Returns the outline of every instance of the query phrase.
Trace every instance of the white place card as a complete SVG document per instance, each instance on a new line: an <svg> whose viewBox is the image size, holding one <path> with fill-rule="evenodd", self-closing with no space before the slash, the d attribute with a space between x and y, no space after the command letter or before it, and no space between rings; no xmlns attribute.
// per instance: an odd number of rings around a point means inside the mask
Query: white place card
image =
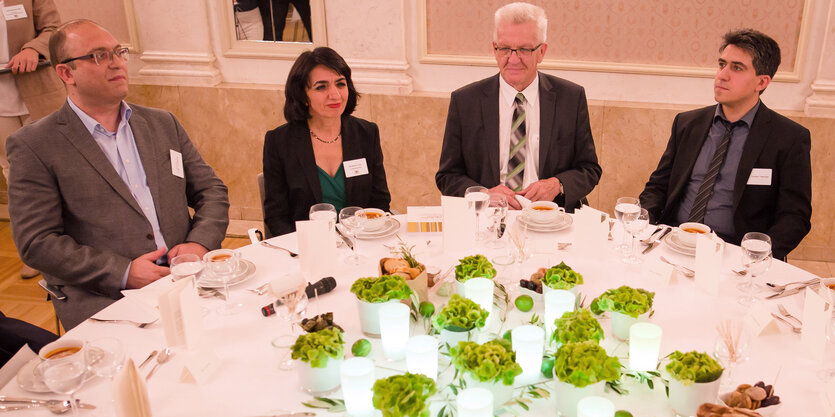
<svg viewBox="0 0 835 417"><path fill-rule="evenodd" d="M306 282L314 282L324 277L334 275L334 266L339 263L333 261L336 257L336 249L334 243L334 236L327 221L307 221L297 221L296 225L298 244L298 249L300 264L300 270L305 276Z"/></svg>
<svg viewBox="0 0 835 417"><path fill-rule="evenodd" d="M780 330L769 310L763 303L754 303L747 312L743 320L747 328L751 329L754 336L758 336L770 334L775 334L780 332Z"/></svg>
<svg viewBox="0 0 835 417"><path fill-rule="evenodd" d="M442 232L443 228L443 212L441 206L409 206L407 209L407 232L411 233L428 232Z"/></svg>
<svg viewBox="0 0 835 417"><path fill-rule="evenodd" d="M167 346L184 346L188 349L193 349L205 346L202 313L199 298L191 280L184 279L174 283L169 289L159 297L160 316L164 330Z"/></svg>
<svg viewBox="0 0 835 417"><path fill-rule="evenodd" d="M140 376L132 359L128 359L127 363L115 377L112 386L113 404L116 416L121 417L151 417L151 410L147 388L144 378Z"/></svg>
<svg viewBox="0 0 835 417"><path fill-rule="evenodd" d="M826 331L830 314L825 300L808 286L805 290L805 298L802 319L801 343L806 351L814 359L819 360L823 360L825 352L826 340Z"/></svg>
<svg viewBox="0 0 835 417"><path fill-rule="evenodd" d="M442 196L443 230L443 244L444 252L451 253L457 253L470 250L475 244L476 220L474 211L468 208L468 203L464 198L447 196Z"/></svg>
<svg viewBox="0 0 835 417"><path fill-rule="evenodd" d="M588 206L584 206L575 210L574 215L574 245L579 253L584 254L598 253L600 249L606 246L608 233L608 214Z"/></svg>
<svg viewBox="0 0 835 417"><path fill-rule="evenodd" d="M647 270L648 276L663 286L669 285L672 279L674 269L673 265L656 260L648 262Z"/></svg>
<svg viewBox="0 0 835 417"><path fill-rule="evenodd" d="M696 287L710 295L719 296L719 281L724 247L724 243L714 239L711 235L705 234L700 234L697 238L695 264L695 279Z"/></svg>
<svg viewBox="0 0 835 417"><path fill-rule="evenodd" d="M202 349L189 352L187 357L185 366L181 375L180 380L187 383L197 383L199 386L205 384L216 372L220 367L221 362L213 350L209 349Z"/></svg>

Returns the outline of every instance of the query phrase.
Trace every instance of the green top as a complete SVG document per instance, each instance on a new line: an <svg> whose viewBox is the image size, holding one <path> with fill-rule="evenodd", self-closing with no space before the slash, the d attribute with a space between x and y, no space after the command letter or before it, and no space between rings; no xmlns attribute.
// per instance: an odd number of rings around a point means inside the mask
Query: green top
<svg viewBox="0 0 835 417"><path fill-rule="evenodd" d="M318 175L322 193L322 203L331 203L336 209L337 213L347 206L346 198L344 169L342 163L340 165L333 178L330 175L317 165Z"/></svg>

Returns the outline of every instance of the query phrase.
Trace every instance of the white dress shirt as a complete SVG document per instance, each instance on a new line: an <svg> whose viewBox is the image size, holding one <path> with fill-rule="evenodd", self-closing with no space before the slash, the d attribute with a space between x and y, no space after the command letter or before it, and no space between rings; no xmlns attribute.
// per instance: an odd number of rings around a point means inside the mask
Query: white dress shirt
<svg viewBox="0 0 835 417"><path fill-rule="evenodd" d="M540 104L538 100L539 84L538 73L530 85L521 92L525 97L526 101L525 110L525 118L527 141L523 182L523 189L538 180L539 148ZM500 91L499 102L499 146L500 184L505 185L508 168L511 134L511 130L515 98L518 91L499 76Z"/></svg>

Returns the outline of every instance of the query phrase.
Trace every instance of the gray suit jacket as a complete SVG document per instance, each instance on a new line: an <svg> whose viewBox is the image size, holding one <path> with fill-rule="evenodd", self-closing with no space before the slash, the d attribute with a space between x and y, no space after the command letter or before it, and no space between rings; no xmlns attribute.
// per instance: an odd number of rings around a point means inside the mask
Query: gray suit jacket
<svg viewBox="0 0 835 417"><path fill-rule="evenodd" d="M564 195L558 195L554 201L570 211L579 205L598 183L602 172L596 154L590 127L587 103L583 87L565 80L539 72L540 114L540 141L538 174L540 179L555 177L563 184ZM437 186L443 195L463 196L467 187L477 185L492 188L500 183L499 154L499 74L468 85L452 92L438 172L435 177Z"/></svg>
<svg viewBox="0 0 835 417"><path fill-rule="evenodd" d="M10 163L9 208L14 239L23 262L41 271L48 283L61 286L69 298L64 302L55 302L56 311L65 328L71 328L121 297L120 288L124 273L133 259L156 249L152 228L125 183L70 106L66 103L62 108L33 124L24 127L8 138L7 151ZM223 240L228 222L228 201L227 188L203 159L173 115L161 110L133 105L130 123L154 202L164 240L168 248L184 242L197 242L209 249L218 248ZM185 179L172 175L170 149L182 153ZM195 209L191 216L188 207Z"/></svg>

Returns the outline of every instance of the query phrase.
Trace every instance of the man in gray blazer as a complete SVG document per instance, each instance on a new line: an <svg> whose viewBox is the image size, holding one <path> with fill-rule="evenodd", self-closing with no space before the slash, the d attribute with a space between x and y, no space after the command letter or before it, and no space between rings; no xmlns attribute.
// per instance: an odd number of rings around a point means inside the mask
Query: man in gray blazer
<svg viewBox="0 0 835 417"><path fill-rule="evenodd" d="M14 240L24 262L40 270L50 284L61 286L67 301L54 301L57 314L66 329L70 329L122 296L120 290L142 287L168 274L167 260L181 254L190 253L201 255L220 246L228 224L228 201L227 188L202 158L172 113L128 104L124 100L128 91L127 64L128 51L107 31L93 22L81 20L66 23L57 29L49 42L52 64L68 89L68 101L62 108L37 122L22 128L8 139L7 149L10 165L9 209Z"/></svg>
<svg viewBox="0 0 835 417"><path fill-rule="evenodd" d="M586 98L582 87L568 81L537 72L537 66L542 60L546 51L547 18L542 8L525 3L513 3L496 10L493 47L500 74L468 85L452 93L438 172L435 177L438 188L444 195L463 196L468 187L478 185L488 187L491 194L504 194L512 208L521 208L514 196L521 195L533 201L543 200L553 201L571 211L580 204L598 183L602 170L598 163L590 128Z"/></svg>

